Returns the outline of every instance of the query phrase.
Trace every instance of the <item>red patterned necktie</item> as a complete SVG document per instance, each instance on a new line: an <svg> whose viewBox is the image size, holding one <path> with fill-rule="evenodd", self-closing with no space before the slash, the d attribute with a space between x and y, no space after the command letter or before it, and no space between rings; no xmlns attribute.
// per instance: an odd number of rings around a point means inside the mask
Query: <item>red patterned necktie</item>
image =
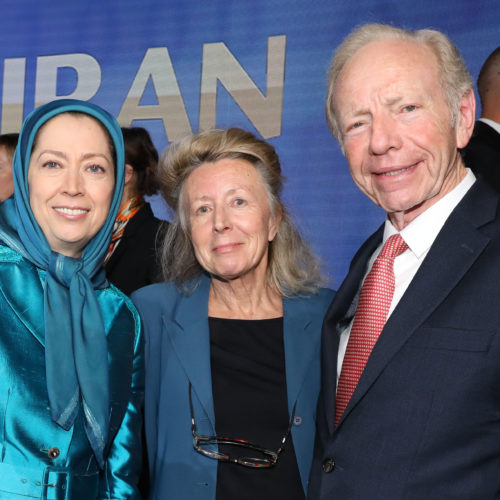
<svg viewBox="0 0 500 500"><path fill-rule="evenodd" d="M347 346L337 387L335 419L335 426L337 425L351 398L374 346L386 322L395 289L395 282L393 266L395 258L409 247L398 233L388 238L365 280L362 287L358 304Z"/></svg>

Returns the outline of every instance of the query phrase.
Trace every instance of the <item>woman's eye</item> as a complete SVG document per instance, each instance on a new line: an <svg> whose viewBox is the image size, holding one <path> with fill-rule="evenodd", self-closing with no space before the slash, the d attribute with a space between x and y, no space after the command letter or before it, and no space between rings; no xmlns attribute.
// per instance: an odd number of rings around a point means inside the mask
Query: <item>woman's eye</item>
<svg viewBox="0 0 500 500"><path fill-rule="evenodd" d="M92 173L100 173L105 172L104 168L99 165L93 164L88 167L88 170Z"/></svg>
<svg viewBox="0 0 500 500"><path fill-rule="evenodd" d="M209 208L206 206L202 206L198 208L197 207L196 212L198 214L204 214L209 212Z"/></svg>
<svg viewBox="0 0 500 500"><path fill-rule="evenodd" d="M45 161L47 162L43 163L43 167L50 169L54 169L59 167L59 165L57 162L53 161Z"/></svg>

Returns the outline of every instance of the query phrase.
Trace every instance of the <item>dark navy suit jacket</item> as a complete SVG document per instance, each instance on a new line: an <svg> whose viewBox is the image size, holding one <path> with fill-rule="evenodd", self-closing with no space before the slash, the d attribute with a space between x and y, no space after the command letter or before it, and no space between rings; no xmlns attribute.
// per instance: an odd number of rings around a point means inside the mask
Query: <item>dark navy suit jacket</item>
<svg viewBox="0 0 500 500"><path fill-rule="evenodd" d="M325 318L322 343L322 386L318 410L318 429L309 492L309 499L360 500L434 500L482 500L500 498L500 238L499 195L478 180L454 210L438 235L427 256L382 331L351 400L338 426L334 428L337 357L339 333L352 316L368 260L382 239L383 227L369 238L354 257L347 277L339 290Z"/></svg>

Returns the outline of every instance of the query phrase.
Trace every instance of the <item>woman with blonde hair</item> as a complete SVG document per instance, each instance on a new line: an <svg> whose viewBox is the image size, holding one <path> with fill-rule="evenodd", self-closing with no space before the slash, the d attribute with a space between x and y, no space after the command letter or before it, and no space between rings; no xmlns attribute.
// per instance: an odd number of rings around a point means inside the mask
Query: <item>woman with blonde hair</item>
<svg viewBox="0 0 500 500"><path fill-rule="evenodd" d="M146 434L151 475L151 498L228 499L304 499L306 492L314 442L316 404L320 383L319 351L323 315L333 296L332 290L320 288L321 279L316 258L291 221L280 198L283 180L278 156L271 145L240 129L205 131L171 147L161 161L162 191L167 202L176 213L165 238L162 259L166 282L141 289L132 296L142 316L147 340Z"/></svg>

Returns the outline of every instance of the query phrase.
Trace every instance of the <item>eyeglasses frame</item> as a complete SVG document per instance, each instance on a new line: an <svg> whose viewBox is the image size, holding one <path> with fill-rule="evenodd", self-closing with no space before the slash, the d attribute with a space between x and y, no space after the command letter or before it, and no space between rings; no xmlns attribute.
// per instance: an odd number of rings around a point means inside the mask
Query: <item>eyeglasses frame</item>
<svg viewBox="0 0 500 500"><path fill-rule="evenodd" d="M201 435L197 433L197 429L194 417L194 412L192 400L192 386L189 382L189 401L191 416L191 426L193 438L193 448L199 453L209 458L225 462L232 463L251 468L269 468L275 466L289 436L294 421L296 406L295 402L286 433L281 440L281 443L277 451L272 451L259 445L253 444L245 440L226 437ZM263 454L267 458L243 457L233 458L228 455L218 451L212 451L205 448L200 444L212 445L227 444L257 451Z"/></svg>

